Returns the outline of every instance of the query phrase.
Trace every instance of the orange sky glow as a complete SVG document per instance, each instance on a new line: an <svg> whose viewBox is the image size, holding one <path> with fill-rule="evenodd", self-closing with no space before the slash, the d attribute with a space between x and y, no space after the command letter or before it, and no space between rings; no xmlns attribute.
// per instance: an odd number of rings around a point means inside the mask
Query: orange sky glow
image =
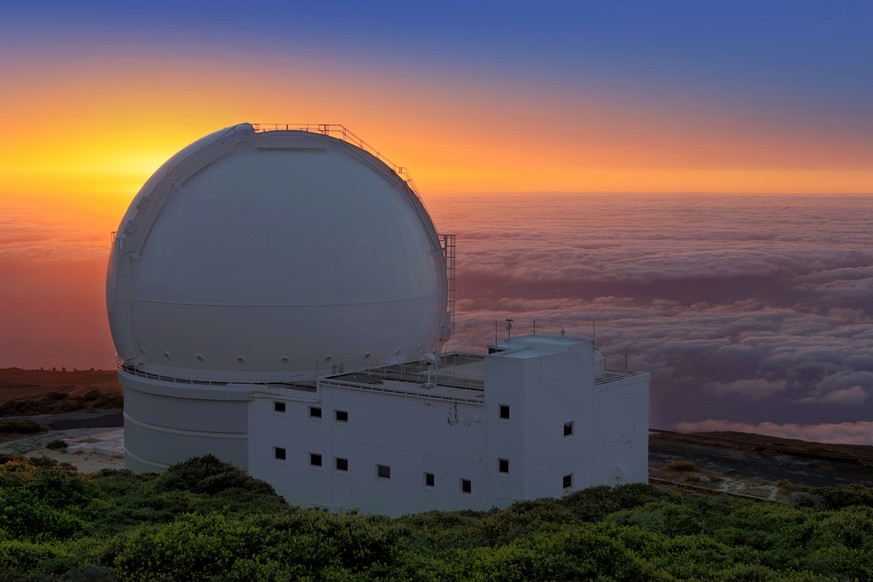
<svg viewBox="0 0 873 582"><path fill-rule="evenodd" d="M531 87L525 79L498 78L485 81L459 75L453 80L418 72L399 75L387 70L362 73L337 61L323 68L302 64L296 75L280 75L267 63L243 68L234 58L218 64L198 57L176 62L167 56L150 60L115 56L83 62L72 68L55 63L0 63L0 76L27 79L0 97L0 121L5 135L0 145L0 195L31 193L85 196L112 193L130 197L162 162L196 138L237 122L342 123L395 162L409 168L423 194L534 192L867 193L873 190L873 144L861 131L812 119L802 124L790 118L718 103L707 105L638 96L616 98L603 89L575 94L565 88Z"/></svg>

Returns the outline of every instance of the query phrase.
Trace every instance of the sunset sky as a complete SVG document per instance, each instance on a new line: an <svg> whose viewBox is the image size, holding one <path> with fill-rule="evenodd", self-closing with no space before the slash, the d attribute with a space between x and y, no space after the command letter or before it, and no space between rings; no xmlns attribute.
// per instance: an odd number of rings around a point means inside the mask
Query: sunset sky
<svg viewBox="0 0 873 582"><path fill-rule="evenodd" d="M27 193L74 195L131 194L171 154L204 134L238 122L344 123L395 161L411 168L421 189L433 195L451 192L678 192L856 193L873 191L873 40L873 5L863 0L660 1L588 2L255 2L6 2L0 20L0 194Z"/></svg>

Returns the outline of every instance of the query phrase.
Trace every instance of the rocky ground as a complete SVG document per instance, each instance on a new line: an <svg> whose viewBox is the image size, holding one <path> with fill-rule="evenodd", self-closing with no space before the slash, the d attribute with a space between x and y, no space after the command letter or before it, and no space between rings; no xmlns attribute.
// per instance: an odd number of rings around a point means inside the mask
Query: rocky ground
<svg viewBox="0 0 873 582"><path fill-rule="evenodd" d="M35 435L21 435L17 438L0 443L0 454L21 455L28 457L48 457L58 461L74 465L81 472L95 472L105 469L123 469L123 429L108 427L101 428L84 428L50 431ZM60 446L61 441L67 446Z"/></svg>
<svg viewBox="0 0 873 582"><path fill-rule="evenodd" d="M745 495L775 501L787 501L799 491L806 487L839 486L853 484L873 486L873 447L814 443L743 433L678 434L665 431L651 431L649 447L650 477L711 491Z"/></svg>

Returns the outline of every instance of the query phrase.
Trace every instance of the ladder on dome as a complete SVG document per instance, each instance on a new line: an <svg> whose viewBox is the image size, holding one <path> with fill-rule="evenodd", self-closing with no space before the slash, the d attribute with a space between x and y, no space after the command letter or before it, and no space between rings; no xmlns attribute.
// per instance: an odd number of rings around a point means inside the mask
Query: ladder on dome
<svg viewBox="0 0 873 582"><path fill-rule="evenodd" d="M452 234L440 234L440 241L445 260L445 264L447 284L447 310L451 329L454 330L455 322L455 269L456 247L456 235Z"/></svg>

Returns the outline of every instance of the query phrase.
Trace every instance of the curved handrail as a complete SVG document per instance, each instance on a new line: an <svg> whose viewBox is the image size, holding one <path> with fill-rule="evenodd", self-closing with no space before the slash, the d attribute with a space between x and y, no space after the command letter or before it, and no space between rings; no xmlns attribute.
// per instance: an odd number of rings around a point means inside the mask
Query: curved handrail
<svg viewBox="0 0 873 582"><path fill-rule="evenodd" d="M340 139L365 151L386 165L407 183L416 196L422 199L407 168L394 163L342 124L321 124L269 123L252 123L251 125L256 133L260 133L272 131L299 131L322 134Z"/></svg>

